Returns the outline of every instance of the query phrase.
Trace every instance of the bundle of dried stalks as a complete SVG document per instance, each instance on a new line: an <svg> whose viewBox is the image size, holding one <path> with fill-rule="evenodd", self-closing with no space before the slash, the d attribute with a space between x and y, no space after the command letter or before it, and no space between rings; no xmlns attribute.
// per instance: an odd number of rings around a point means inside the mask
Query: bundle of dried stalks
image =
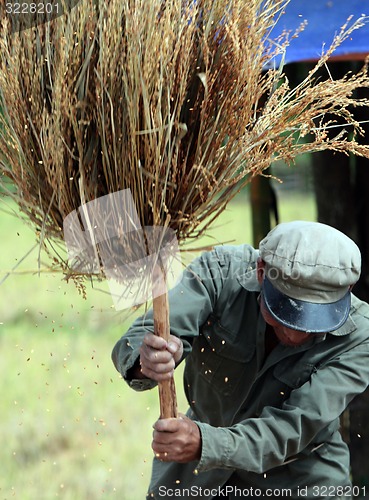
<svg viewBox="0 0 369 500"><path fill-rule="evenodd" d="M2 138L0 143L2 184L8 179L17 187L11 193L23 211L46 238L61 238L63 219L82 203L108 193L130 187L143 225L170 223L179 240L199 236L199 226L203 232L243 183L278 159L292 161L299 153L328 149L366 155L368 149L351 140L342 132L333 136L327 132L334 116L340 116L359 134L360 130L348 107L368 104L353 97L354 90L369 83L365 70L340 80L314 82L314 73L326 62L334 47L327 52L306 79L296 89L290 89L280 70L263 71L267 64L288 40L277 44L268 37L285 2L281 0L222 1L200 0L194 2L151 0L112 0L105 2L94 0L82 0L72 12L50 23L12 35L5 21L2 26L0 84L4 113L1 117ZM345 27L333 43L336 47L359 23L354 23L348 31ZM309 142L298 142L299 136L308 136ZM327 114L331 121L323 121Z"/></svg>
<svg viewBox="0 0 369 500"><path fill-rule="evenodd" d="M363 20L344 26L330 48L298 88L291 89L280 68L264 71L275 55L289 45L288 34L272 41L272 29L283 11L286 0L170 0L81 0L75 9L52 22L13 35L8 22L3 21L1 29L0 84L3 113L0 117L0 186L16 201L25 217L33 223L42 243L63 239L63 219L80 205L107 194L130 188L142 226L163 225L173 229L179 241L198 237L220 213L243 185L279 158L291 163L298 154L326 149L369 156L369 148L358 144L354 137L363 132L350 111L351 107L369 105L354 98L355 89L369 86L366 69L337 81L315 81L315 74L345 37L362 24ZM336 117L349 126L332 134ZM65 271L67 265L62 255L56 254L57 265Z"/></svg>

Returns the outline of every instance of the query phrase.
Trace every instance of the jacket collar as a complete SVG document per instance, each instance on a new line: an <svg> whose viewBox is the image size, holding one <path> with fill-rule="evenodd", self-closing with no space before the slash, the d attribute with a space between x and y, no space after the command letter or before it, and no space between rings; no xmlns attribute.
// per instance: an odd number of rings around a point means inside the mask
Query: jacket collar
<svg viewBox="0 0 369 500"><path fill-rule="evenodd" d="M357 329L356 325L351 315L349 315L345 323L338 329L329 333L336 336L343 336L351 333Z"/></svg>
<svg viewBox="0 0 369 500"><path fill-rule="evenodd" d="M244 273L237 276L237 279L240 285L245 289L250 292L261 292L261 287L257 279L256 265L257 263L258 251L256 257L254 261L250 262Z"/></svg>

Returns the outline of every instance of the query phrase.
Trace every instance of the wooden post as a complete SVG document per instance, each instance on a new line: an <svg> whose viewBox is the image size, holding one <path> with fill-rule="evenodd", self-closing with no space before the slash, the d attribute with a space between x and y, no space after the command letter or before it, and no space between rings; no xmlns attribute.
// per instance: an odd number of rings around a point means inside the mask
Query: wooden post
<svg viewBox="0 0 369 500"><path fill-rule="evenodd" d="M168 341L170 333L169 316L169 309L168 294L167 291L165 293L153 298L154 333ZM174 377L169 380L158 382L160 406L160 418L168 418L177 417L177 404ZM165 286L166 290L166 275L164 267L159 263L157 263L154 273L154 278L153 282L155 287L158 279L159 279L161 285Z"/></svg>
<svg viewBox="0 0 369 500"><path fill-rule="evenodd" d="M264 238L271 228L270 220L271 202L269 178L261 175L256 175L251 182L251 199L252 217L253 239L254 248L258 248L260 241Z"/></svg>

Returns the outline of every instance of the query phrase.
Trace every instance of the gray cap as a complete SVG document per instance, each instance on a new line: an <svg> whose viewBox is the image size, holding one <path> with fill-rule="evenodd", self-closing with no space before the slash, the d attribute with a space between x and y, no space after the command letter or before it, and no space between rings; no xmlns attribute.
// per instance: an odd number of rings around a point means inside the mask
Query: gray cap
<svg viewBox="0 0 369 500"><path fill-rule="evenodd" d="M327 225L315 222L295 221L277 225L261 242L259 248L260 256L265 263L265 277L262 288L265 303L271 314L283 324L293 329L314 333L327 332L336 330L345 322L349 313L351 298L349 287L357 282L360 276L361 258L359 249L353 241L341 232Z"/></svg>

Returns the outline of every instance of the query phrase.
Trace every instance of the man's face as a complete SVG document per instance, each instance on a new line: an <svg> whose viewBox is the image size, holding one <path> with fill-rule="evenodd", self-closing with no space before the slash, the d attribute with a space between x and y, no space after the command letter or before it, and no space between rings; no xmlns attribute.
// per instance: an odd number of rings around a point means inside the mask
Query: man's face
<svg viewBox="0 0 369 500"><path fill-rule="evenodd" d="M279 322L271 315L266 306L264 300L262 293L260 299L260 306L261 312L266 323L270 325L273 329L279 341L284 345L296 347L304 344L311 338L311 334L289 328Z"/></svg>
<svg viewBox="0 0 369 500"><path fill-rule="evenodd" d="M311 334L304 332L292 329L285 326L279 322L271 315L266 306L264 300L262 292L260 298L260 309L266 323L270 325L273 329L278 339L283 345L294 346L296 347L304 344L311 338ZM257 278L261 286L264 278L264 273L265 263L259 258L257 262Z"/></svg>

